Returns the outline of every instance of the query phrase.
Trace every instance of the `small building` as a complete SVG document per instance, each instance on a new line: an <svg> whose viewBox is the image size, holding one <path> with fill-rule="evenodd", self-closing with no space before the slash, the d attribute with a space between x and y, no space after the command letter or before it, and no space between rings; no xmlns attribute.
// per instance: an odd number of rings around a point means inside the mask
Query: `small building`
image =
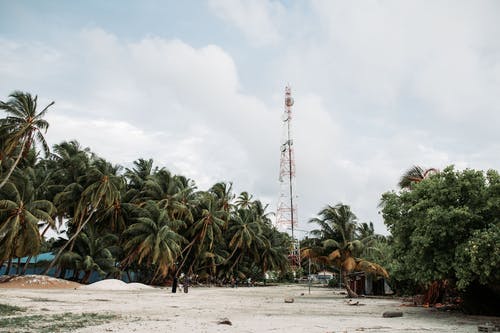
<svg viewBox="0 0 500 333"><path fill-rule="evenodd" d="M26 274L40 274L44 270L48 263L54 259L54 254L50 252L46 252L33 256L28 256L20 258L13 258L11 264L10 271L8 272L6 271L8 266L8 260L4 261L0 267L0 275L4 275L15 274L18 272L22 271L29 259L29 261L27 269Z"/></svg>
<svg viewBox="0 0 500 333"><path fill-rule="evenodd" d="M349 274L348 274L350 281L350 288L356 293L360 295L389 295L394 293L387 283L386 278L378 277L372 274L368 274L364 272L354 272Z"/></svg>
<svg viewBox="0 0 500 333"><path fill-rule="evenodd" d="M315 274L311 274L311 280L318 283L323 283L328 284L329 281L333 279L336 275L336 273L324 270L319 272L318 272Z"/></svg>

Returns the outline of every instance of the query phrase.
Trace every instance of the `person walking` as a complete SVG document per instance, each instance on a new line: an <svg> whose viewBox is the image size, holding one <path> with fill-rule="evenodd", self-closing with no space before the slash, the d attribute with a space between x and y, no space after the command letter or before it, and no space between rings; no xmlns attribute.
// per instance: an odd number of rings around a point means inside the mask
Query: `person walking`
<svg viewBox="0 0 500 333"><path fill-rule="evenodd" d="M178 279L176 275L173 280L172 289L172 293L176 293L177 288L178 284Z"/></svg>

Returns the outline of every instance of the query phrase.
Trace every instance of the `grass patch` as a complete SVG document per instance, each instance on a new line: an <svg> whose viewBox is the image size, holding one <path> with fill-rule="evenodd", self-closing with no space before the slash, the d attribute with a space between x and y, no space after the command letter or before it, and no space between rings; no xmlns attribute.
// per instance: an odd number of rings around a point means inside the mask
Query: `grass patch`
<svg viewBox="0 0 500 333"><path fill-rule="evenodd" d="M8 316L19 312L23 312L27 310L24 308L9 305L0 303L0 316Z"/></svg>
<svg viewBox="0 0 500 333"><path fill-rule="evenodd" d="M13 333L22 332L36 332L40 333L63 332L70 332L77 329L89 326L99 325L110 321L117 318L117 316L112 314L88 313L74 314L76 313L62 313L64 314L42 315L35 315L19 316L0 318L0 333L5 332Z"/></svg>

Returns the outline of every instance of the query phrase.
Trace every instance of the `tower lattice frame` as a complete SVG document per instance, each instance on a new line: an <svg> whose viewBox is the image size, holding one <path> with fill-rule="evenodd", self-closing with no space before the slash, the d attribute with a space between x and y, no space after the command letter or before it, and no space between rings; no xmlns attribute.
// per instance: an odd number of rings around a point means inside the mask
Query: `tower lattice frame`
<svg viewBox="0 0 500 333"><path fill-rule="evenodd" d="M282 116L283 126L283 136L280 148L281 152L279 177L280 185L280 193L277 210L276 219L276 224L278 228L291 231L292 243L289 255L290 261L295 272L296 267L300 265L300 252L298 240L295 237L295 230L298 225L297 205L296 194L294 193L295 185L295 177L296 173L295 167L294 150L291 127L292 115L292 108L294 101L291 95L291 89L289 85L285 88L284 111Z"/></svg>

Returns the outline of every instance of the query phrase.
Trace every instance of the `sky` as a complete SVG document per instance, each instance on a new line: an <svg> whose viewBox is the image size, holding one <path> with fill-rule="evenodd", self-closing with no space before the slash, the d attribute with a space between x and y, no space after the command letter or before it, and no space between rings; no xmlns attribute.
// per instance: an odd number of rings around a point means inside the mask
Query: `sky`
<svg viewBox="0 0 500 333"><path fill-rule="evenodd" d="M56 102L47 115L50 127L45 136L50 145L74 139L109 161L128 167L139 158L153 158L156 165L193 179L202 191L219 181L232 182L235 192L247 191L275 211L280 191L279 172L285 85L290 85L294 99L292 129L295 152L297 205L300 230L315 228L307 222L327 205L348 204L361 222L373 222L377 233L387 233L378 205L383 192L395 190L402 174L413 165L442 169L453 164L456 169L498 169L500 162L500 30L498 1L424 0L420 1L244 0L128 1L0 0L0 100L5 101L14 90L22 90L39 96L39 105Z"/></svg>

